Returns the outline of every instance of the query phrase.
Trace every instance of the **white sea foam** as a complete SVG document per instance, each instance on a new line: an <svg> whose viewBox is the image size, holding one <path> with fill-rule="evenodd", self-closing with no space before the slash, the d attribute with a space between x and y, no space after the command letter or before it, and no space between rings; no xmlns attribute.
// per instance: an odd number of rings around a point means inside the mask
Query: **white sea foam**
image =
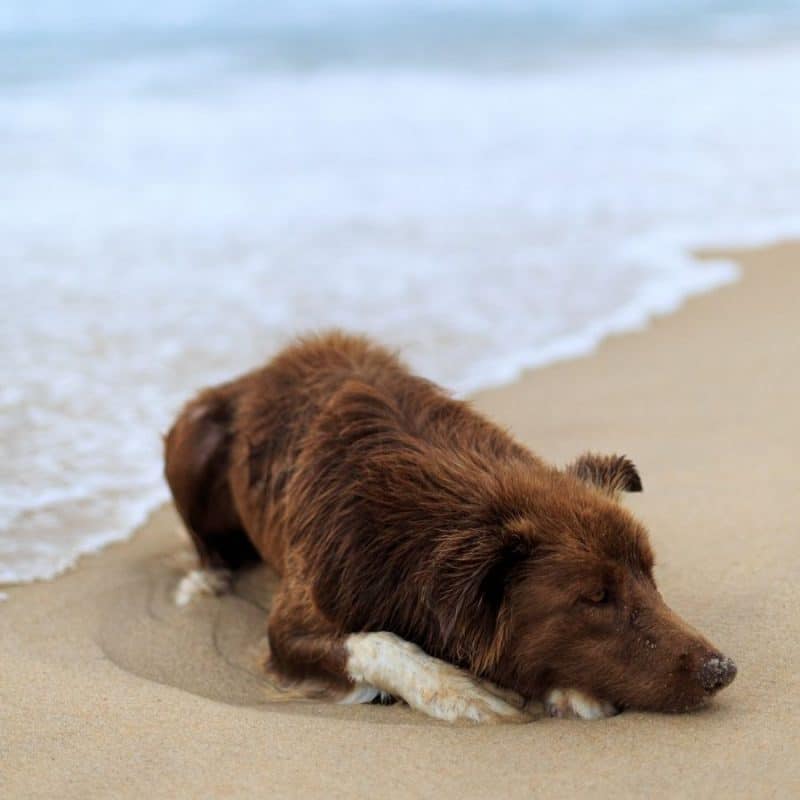
<svg viewBox="0 0 800 800"><path fill-rule="evenodd" d="M583 62L572 67L477 74L455 71L325 69L317 72L250 72L216 54L164 63L152 59L5 90L0 95L1 267L0 374L0 583L51 577L84 553L126 536L166 494L161 475L160 435L192 390L260 362L299 331L336 325L367 332L400 349L415 369L462 392L511 379L523 368L588 352L607 334L640 328L654 315L672 311L687 297L735 279L732 264L695 262L689 252L701 244L746 244L799 234L800 50L781 49Z"/></svg>

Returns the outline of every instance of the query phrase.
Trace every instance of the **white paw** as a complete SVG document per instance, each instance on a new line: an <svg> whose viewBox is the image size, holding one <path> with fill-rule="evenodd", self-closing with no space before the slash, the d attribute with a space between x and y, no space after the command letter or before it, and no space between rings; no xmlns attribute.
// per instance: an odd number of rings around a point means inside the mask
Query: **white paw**
<svg viewBox="0 0 800 800"><path fill-rule="evenodd" d="M378 689L368 684L361 683L355 685L352 690L338 700L338 704L348 705L367 704L373 702L376 698L385 694Z"/></svg>
<svg viewBox="0 0 800 800"><path fill-rule="evenodd" d="M553 689L548 692L544 701L544 707L547 714L552 717L563 718L576 718L586 720L597 720L615 715L618 711L610 702L598 700L578 690L572 689L563 690L559 689Z"/></svg>
<svg viewBox="0 0 800 800"><path fill-rule="evenodd" d="M357 687L367 687L373 691L380 689L393 696L401 698L410 706L435 718L448 721L469 720L476 722L527 722L532 718L524 711L522 698L510 691L481 680L454 666L426 654L419 647L386 632L349 635L346 647L348 652L347 672Z"/></svg>
<svg viewBox="0 0 800 800"><path fill-rule="evenodd" d="M441 675L438 684L432 693L420 692L418 708L436 718L449 721L468 720L479 723L528 722L533 718L523 709L524 701L514 693L483 681L478 681L456 670L454 673Z"/></svg>
<svg viewBox="0 0 800 800"><path fill-rule="evenodd" d="M181 607L187 606L197 595L218 595L227 591L230 585L231 573L224 569L195 569L185 575L179 582L174 594L175 605Z"/></svg>

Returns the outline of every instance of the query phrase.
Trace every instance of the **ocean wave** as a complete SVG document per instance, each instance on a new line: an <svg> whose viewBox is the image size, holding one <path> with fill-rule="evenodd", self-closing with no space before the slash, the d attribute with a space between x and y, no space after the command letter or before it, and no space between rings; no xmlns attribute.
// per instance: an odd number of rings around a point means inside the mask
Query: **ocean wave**
<svg viewBox="0 0 800 800"><path fill-rule="evenodd" d="M589 352L608 334L641 328L653 315L674 311L686 297L736 279L732 264L696 261L689 253L699 245L752 243L800 233L797 215L800 50L790 48L617 61L508 74L344 69L302 75L227 68L225 58L147 60L0 95L0 176L9 199L0 222L4 311L0 324L0 431L5 457L0 465L0 583L51 577L86 552L127 535L166 494L160 475L160 435L191 391L262 362L299 331L335 326L369 333L401 351L416 370L463 393L513 379L522 369Z"/></svg>
<svg viewBox="0 0 800 800"><path fill-rule="evenodd" d="M107 65L177 54L182 57L221 52L244 68L310 70L340 67L460 68L469 71L527 68L545 62L572 62L605 53L616 56L625 51L767 44L797 39L800 34L800 5L792 0L764 0L756 5L745 0L673 0L667 4L646 0L434 0L275 0L267 4L256 0L163 0L157 4L120 0L110 2L62 0L6 0L0 8L0 84L37 81L88 71L99 63Z"/></svg>

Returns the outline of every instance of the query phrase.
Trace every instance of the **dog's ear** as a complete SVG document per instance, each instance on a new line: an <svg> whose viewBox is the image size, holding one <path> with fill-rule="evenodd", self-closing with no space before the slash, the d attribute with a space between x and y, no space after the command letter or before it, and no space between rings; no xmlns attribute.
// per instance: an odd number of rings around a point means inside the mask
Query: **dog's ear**
<svg viewBox="0 0 800 800"><path fill-rule="evenodd" d="M437 551L436 562L438 598L458 616L464 607L470 606L473 612L488 608L495 610L500 606L512 574L533 551L533 542L521 532L516 529L513 523L496 532L449 538L446 546Z"/></svg>
<svg viewBox="0 0 800 800"><path fill-rule="evenodd" d="M639 473L631 460L624 456L586 453L567 467L566 471L608 493L614 495L619 492L642 492L642 483Z"/></svg>
<svg viewBox="0 0 800 800"><path fill-rule="evenodd" d="M440 550L437 554L435 567L436 573L433 604L438 616L442 638L450 643L455 657L478 671L490 669L500 656L508 632L509 610L505 601L509 587L522 567L533 554L534 544L531 538L515 528L513 523L497 532L488 532L477 537L470 536L462 541L451 539L446 552Z"/></svg>
<svg viewBox="0 0 800 800"><path fill-rule="evenodd" d="M519 568L533 552L533 542L512 528L505 530L501 537L501 541L487 561L478 590L481 601L488 609L497 610L501 607L509 585Z"/></svg>

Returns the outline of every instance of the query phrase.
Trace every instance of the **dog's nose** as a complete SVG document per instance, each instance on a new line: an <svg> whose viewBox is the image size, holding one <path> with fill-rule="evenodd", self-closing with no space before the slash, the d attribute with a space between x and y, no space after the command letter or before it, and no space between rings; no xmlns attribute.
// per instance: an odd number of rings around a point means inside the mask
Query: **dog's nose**
<svg viewBox="0 0 800 800"><path fill-rule="evenodd" d="M700 681L704 689L709 692L715 692L729 685L735 679L737 672L737 668L733 660L727 657L720 655L713 655L706 660L702 665L699 672Z"/></svg>

